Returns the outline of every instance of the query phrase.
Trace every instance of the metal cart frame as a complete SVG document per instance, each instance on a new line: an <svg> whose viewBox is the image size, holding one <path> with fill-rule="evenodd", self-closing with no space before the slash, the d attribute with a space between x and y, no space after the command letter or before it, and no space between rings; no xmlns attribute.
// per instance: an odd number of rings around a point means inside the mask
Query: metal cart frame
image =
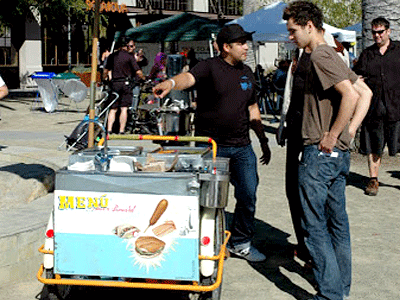
<svg viewBox="0 0 400 300"><path fill-rule="evenodd" d="M198 255L199 263L206 260L216 262L214 274L216 275L210 284L205 284L201 282L193 281L187 281L156 279L130 278L124 281L104 279L71 278L70 276L65 276L58 274L54 274L54 278L46 278L46 271L43 263L37 273L37 279L44 284L48 285L75 286L92 286L105 287L130 288L173 290L199 292L211 292L217 289L221 286L223 273L223 266L227 251L226 246L230 237L230 232L225 230L222 232L218 233L222 238L223 242L219 246L219 252L212 256L202 255ZM212 146L212 161L216 161L217 146L215 141L207 137L170 136L134 135L110 135L109 139L148 140L194 142L210 143ZM38 251L46 256L54 256L54 250L45 250L45 245L42 245ZM223 215L223 207L213 208L216 210L221 209ZM103 149L107 149L106 145ZM200 227L199 232L200 235Z"/></svg>

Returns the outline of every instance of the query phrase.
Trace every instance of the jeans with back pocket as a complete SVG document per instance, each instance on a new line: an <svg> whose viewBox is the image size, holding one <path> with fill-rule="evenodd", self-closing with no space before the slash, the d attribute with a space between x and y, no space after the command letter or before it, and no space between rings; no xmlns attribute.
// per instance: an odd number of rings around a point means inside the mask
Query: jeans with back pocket
<svg viewBox="0 0 400 300"><path fill-rule="evenodd" d="M305 243L313 260L313 269L318 288L318 292L314 299L342 300L344 296L349 296L351 281L351 249L349 223L346 208L345 188L350 166L350 151L343 151L335 148L332 154L323 153L319 150L317 145L305 146L299 168L299 189L301 202L303 209L302 225L305 231Z"/></svg>

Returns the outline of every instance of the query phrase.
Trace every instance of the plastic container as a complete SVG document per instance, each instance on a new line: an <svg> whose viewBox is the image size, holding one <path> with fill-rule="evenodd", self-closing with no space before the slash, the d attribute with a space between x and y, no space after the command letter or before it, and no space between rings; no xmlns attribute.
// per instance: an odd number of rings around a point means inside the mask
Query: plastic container
<svg viewBox="0 0 400 300"><path fill-rule="evenodd" d="M56 108L58 104L58 90L56 85L52 82L52 78L53 78L57 75L52 72L35 72L31 77L37 84L40 95L46 112L53 112Z"/></svg>

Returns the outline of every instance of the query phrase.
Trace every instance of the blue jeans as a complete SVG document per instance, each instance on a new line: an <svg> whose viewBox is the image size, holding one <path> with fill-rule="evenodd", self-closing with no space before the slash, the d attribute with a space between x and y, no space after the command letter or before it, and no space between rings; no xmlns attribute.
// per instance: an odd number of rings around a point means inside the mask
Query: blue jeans
<svg viewBox="0 0 400 300"><path fill-rule="evenodd" d="M247 243L250 243L254 233L254 224L256 201L256 193L259 180L257 170L257 159L251 145L240 147L232 147L218 146L217 151L217 156L230 158L230 181L234 187L234 193L236 200L236 204L234 212L232 224L230 230L232 234L230 241L230 244L234 246Z"/></svg>
<svg viewBox="0 0 400 300"><path fill-rule="evenodd" d="M300 198L304 213L302 220L302 225L305 231L305 243L313 260L313 269L318 288L318 292L314 299L342 300L344 296L349 296L351 281L351 250L349 224L346 209L345 188L350 166L350 155L348 151L342 151L335 148L333 156L319 151L316 145L304 147L303 155L299 167L299 184Z"/></svg>

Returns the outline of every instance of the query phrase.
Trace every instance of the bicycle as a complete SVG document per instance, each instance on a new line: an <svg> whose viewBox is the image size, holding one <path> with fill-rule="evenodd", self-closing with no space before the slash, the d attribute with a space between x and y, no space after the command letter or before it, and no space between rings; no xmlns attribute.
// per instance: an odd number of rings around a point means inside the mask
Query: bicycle
<svg viewBox="0 0 400 300"><path fill-rule="evenodd" d="M193 113L188 104L183 100L176 100L175 97L170 95L170 98L160 99L155 97L152 92L153 84L149 81L141 83L139 93L135 96L137 97L128 111L129 111L127 127L130 133L161 135L190 135L192 131L190 117Z"/></svg>
<svg viewBox="0 0 400 300"><path fill-rule="evenodd" d="M267 114L267 113L272 114L274 118L270 121L271 123L280 122L276 115L280 114L280 109L281 111L283 96L279 95L277 87L274 84L272 79L273 73L271 73L264 77L265 80L259 80L256 84L256 95L259 106L262 113ZM261 79L261 76L257 77Z"/></svg>
<svg viewBox="0 0 400 300"><path fill-rule="evenodd" d="M150 82L146 82L139 84L139 92L134 94L134 98L131 105L128 110L127 131L131 133L149 134L162 135L162 132L160 132L160 124L161 120L159 108L160 108L160 99L155 98L152 94L152 86Z"/></svg>

